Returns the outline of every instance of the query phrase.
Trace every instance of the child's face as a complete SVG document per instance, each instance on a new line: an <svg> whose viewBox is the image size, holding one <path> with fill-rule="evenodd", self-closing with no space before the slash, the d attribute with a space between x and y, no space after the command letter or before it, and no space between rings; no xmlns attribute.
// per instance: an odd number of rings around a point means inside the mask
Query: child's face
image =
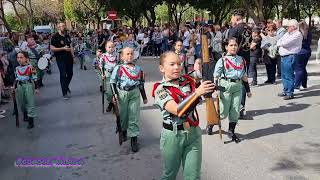
<svg viewBox="0 0 320 180"><path fill-rule="evenodd" d="M133 61L134 56L133 53L134 53L133 50L134 49L128 48L124 48L121 54L121 58L124 62L128 63L132 63Z"/></svg>
<svg viewBox="0 0 320 180"><path fill-rule="evenodd" d="M27 43L30 44L35 44L35 42L34 38L29 37L28 39L27 37Z"/></svg>
<svg viewBox="0 0 320 180"><path fill-rule="evenodd" d="M113 43L111 42L110 42L106 44L106 48L105 46L107 52L110 53L114 52L115 48Z"/></svg>
<svg viewBox="0 0 320 180"><path fill-rule="evenodd" d="M183 45L181 44L183 43L179 41L179 42L176 43L175 48L178 52L182 51Z"/></svg>
<svg viewBox="0 0 320 180"><path fill-rule="evenodd" d="M18 53L17 56L17 61L18 61L20 65L26 65L28 61L28 57L27 59L22 53Z"/></svg>
<svg viewBox="0 0 320 180"><path fill-rule="evenodd" d="M255 36L253 37L258 36L258 33L256 32L252 32L252 36Z"/></svg>
<svg viewBox="0 0 320 180"><path fill-rule="evenodd" d="M180 59L179 59L178 55L174 54L169 54L165 59L162 65L159 66L160 70L161 73L164 74L166 80L171 80L179 78L181 73L182 68Z"/></svg>
<svg viewBox="0 0 320 180"><path fill-rule="evenodd" d="M226 45L226 49L228 53L228 54L232 55L236 55L238 50L238 45L236 41L234 40L230 40L227 46Z"/></svg>
<svg viewBox="0 0 320 180"><path fill-rule="evenodd" d="M102 55L102 51L101 50L97 50L96 52L96 56L100 57Z"/></svg>

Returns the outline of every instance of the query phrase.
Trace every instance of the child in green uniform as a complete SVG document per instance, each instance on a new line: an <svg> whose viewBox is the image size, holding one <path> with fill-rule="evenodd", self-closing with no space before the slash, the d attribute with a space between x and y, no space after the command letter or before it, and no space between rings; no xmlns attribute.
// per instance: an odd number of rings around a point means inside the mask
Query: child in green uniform
<svg viewBox="0 0 320 180"><path fill-rule="evenodd" d="M102 79L105 79L105 92L107 99L107 100L109 103L108 108L107 106L106 112L110 112L111 111L113 107L112 98L112 94L110 86L110 78L112 73L114 69L120 62L118 55L115 51L115 47L113 42L111 41L107 41L105 44L106 53L103 53L100 58L99 62L99 66L102 73L102 68L104 71L104 76L102 76Z"/></svg>
<svg viewBox="0 0 320 180"><path fill-rule="evenodd" d="M187 57L185 53L183 53L183 44L181 40L177 40L179 41L176 41L175 46L175 52L179 57L180 61L182 65L182 74L187 74L188 72L188 66Z"/></svg>
<svg viewBox="0 0 320 180"><path fill-rule="evenodd" d="M29 123L27 128L30 129L34 127L34 118L36 117L35 106L35 101L34 92L39 93L39 89L37 81L36 70L29 63L28 53L26 52L19 52L17 55L17 61L19 62L20 66L16 67L15 76L16 74L16 94L17 102L20 104L21 110L24 114L24 121L28 121Z"/></svg>
<svg viewBox="0 0 320 180"><path fill-rule="evenodd" d="M148 102L146 98L143 86L144 86L143 72L140 66L133 64L133 49L127 47L122 50L121 55L121 59L123 60L123 64L118 65L114 68L110 78L110 84L113 95L113 100L119 102L120 118L121 127L123 132L118 132L123 134L123 138L125 141L128 135L131 139L131 148L133 152L138 152L138 147L137 138L140 132L139 128L140 110L140 92L142 96L144 104Z"/></svg>
<svg viewBox="0 0 320 180"><path fill-rule="evenodd" d="M200 86L196 89L194 79L187 75L181 75L182 67L181 62L178 55L173 52L166 52L160 56L160 71L163 75L163 80L154 85L152 96L155 97L155 102L160 108L163 119L163 128L161 133L160 148L163 165L163 172L161 178L163 180L174 180L182 162L184 179L187 180L196 180L200 179L200 175L202 156L202 142L201 137L202 133L199 124L199 120L195 108L199 101L199 97L214 90L215 86L211 81L203 81Z"/></svg>
<svg viewBox="0 0 320 180"><path fill-rule="evenodd" d="M99 82L100 83L99 88L100 86L100 92L102 92L102 83L101 74L101 70L99 66L99 62L102 54L102 49L98 48L96 52L96 56L93 61L92 64L94 68L96 73L97 73Z"/></svg>
<svg viewBox="0 0 320 180"><path fill-rule="evenodd" d="M28 43L25 49L21 49L29 54L28 55L30 63L33 67L35 70L36 68L38 83L39 81L39 86L41 87L43 86L43 82L42 82L44 74L44 71L39 69L38 66L38 60L42 57L44 53L44 49L38 44L37 44L32 35L28 35L26 38Z"/></svg>
<svg viewBox="0 0 320 180"><path fill-rule="evenodd" d="M225 91L220 93L220 115L222 119L228 117L229 117L229 132L228 134L231 139L237 143L241 141L236 135L234 131L240 115L240 105L241 99L242 83L244 86L248 97L252 96L248 82L248 77L247 77L245 60L241 56L237 56L238 46L237 42L235 38L229 38L226 45L227 54L220 59L218 61L215 67L214 77L219 80L221 86L225 88Z"/></svg>

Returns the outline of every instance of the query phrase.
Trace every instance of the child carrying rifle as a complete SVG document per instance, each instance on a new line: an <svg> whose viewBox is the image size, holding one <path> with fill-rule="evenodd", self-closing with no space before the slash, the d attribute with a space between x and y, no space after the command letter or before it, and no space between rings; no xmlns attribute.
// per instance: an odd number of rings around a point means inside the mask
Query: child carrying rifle
<svg viewBox="0 0 320 180"><path fill-rule="evenodd" d="M197 89L193 78L187 75L182 75L182 65L178 55L173 52L166 52L160 56L160 71L163 75L163 80L155 84L153 89L152 96L155 97L155 102L160 108L163 119L163 125L160 142L160 148L163 165L163 170L161 179L175 179L182 161L183 167L183 174L185 179L200 179L201 164L202 158L202 142L201 138L202 134L199 124L199 119L197 114L195 108L199 102L199 98L203 95L211 92L215 89L215 85L210 81L203 81Z"/></svg>
<svg viewBox="0 0 320 180"><path fill-rule="evenodd" d="M219 59L215 67L214 77L219 81L220 86L224 87L225 91L220 93L220 114L221 120L229 116L229 128L228 135L231 139L237 143L241 140L236 136L235 132L235 128L239 118L240 114L240 107L241 97L242 83L244 86L248 97L252 96L249 85L246 70L246 66L245 61L242 57L237 55L238 47L237 42L235 38L229 38L226 43L226 47L227 53L226 55Z"/></svg>
<svg viewBox="0 0 320 180"><path fill-rule="evenodd" d="M94 67L96 74L97 72L99 83L100 83L99 88L100 86L100 92L102 92L102 87L101 70L99 66L100 65L99 61L100 63L100 59L102 54L102 49L98 48L96 52L96 56L93 60L92 62L92 66Z"/></svg>
<svg viewBox="0 0 320 180"><path fill-rule="evenodd" d="M34 92L39 93L39 86L37 82L37 78L36 71L33 67L29 62L28 52L19 52L17 55L17 61L18 61L20 65L16 68L15 72L16 80L16 86L15 84L16 90L16 98L24 115L24 121L26 121L29 123L27 127L29 129L33 128L34 126L34 118L36 117L35 106L35 101Z"/></svg>
<svg viewBox="0 0 320 180"><path fill-rule="evenodd" d="M104 75L103 77L101 72L102 79L105 79L105 83L104 87L106 88L105 92L107 99L107 100L109 103L108 108L107 106L106 112L110 112L111 111L113 107L112 98L112 94L110 86L110 78L112 73L114 69L120 62L120 61L116 52L115 54L115 47L113 42L111 41L107 41L105 44L106 53L103 53L100 58L99 65L101 71L100 72L104 71Z"/></svg>
<svg viewBox="0 0 320 180"><path fill-rule="evenodd" d="M122 135L124 141L126 141L128 135L131 139L131 149L134 153L138 151L138 147L137 138L140 132L139 128L140 110L140 92L145 105L148 102L144 88L144 74L140 66L133 64L133 49L127 47L122 50L121 55L121 60L123 60L123 64L117 65L114 69L110 78L110 84L113 95L113 99L115 103L115 105L119 105L119 110L121 129L120 135Z"/></svg>

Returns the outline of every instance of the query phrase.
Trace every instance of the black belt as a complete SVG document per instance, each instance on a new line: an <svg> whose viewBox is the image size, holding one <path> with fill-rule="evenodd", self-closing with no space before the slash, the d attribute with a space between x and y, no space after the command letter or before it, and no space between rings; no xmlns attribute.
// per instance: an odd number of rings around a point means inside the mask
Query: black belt
<svg viewBox="0 0 320 180"><path fill-rule="evenodd" d="M163 128L165 128L165 129L173 131L173 125L171 124L163 123ZM177 130L184 130L183 124L179 125L177 125Z"/></svg>
<svg viewBox="0 0 320 180"><path fill-rule="evenodd" d="M33 83L32 82L29 78L29 80L22 81L18 81L19 86L20 85L29 83Z"/></svg>
<svg viewBox="0 0 320 180"><path fill-rule="evenodd" d="M121 90L128 91L130 91L140 86L138 85L134 85L136 86L127 86L123 87L119 86L118 88Z"/></svg>
<svg viewBox="0 0 320 180"><path fill-rule="evenodd" d="M239 82L241 80L239 79L232 79L223 77L222 79L223 79L230 82Z"/></svg>

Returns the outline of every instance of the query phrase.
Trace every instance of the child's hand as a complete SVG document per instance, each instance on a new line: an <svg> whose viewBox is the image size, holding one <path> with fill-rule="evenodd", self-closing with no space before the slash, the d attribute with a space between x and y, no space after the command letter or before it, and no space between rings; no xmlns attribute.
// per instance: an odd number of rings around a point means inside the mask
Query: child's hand
<svg viewBox="0 0 320 180"><path fill-rule="evenodd" d="M116 102L118 102L118 98L117 95L114 95L113 97L113 101L116 105Z"/></svg>
<svg viewBox="0 0 320 180"><path fill-rule="evenodd" d="M251 98L252 97L252 93L250 92L248 92L247 95L247 97Z"/></svg>
<svg viewBox="0 0 320 180"><path fill-rule="evenodd" d="M201 82L201 84L195 91L198 96L201 96L208 93L213 92L215 88L215 84L211 81L203 81L205 82Z"/></svg>
<svg viewBox="0 0 320 180"><path fill-rule="evenodd" d="M40 93L40 90L39 89L35 89L35 93L38 94Z"/></svg>

